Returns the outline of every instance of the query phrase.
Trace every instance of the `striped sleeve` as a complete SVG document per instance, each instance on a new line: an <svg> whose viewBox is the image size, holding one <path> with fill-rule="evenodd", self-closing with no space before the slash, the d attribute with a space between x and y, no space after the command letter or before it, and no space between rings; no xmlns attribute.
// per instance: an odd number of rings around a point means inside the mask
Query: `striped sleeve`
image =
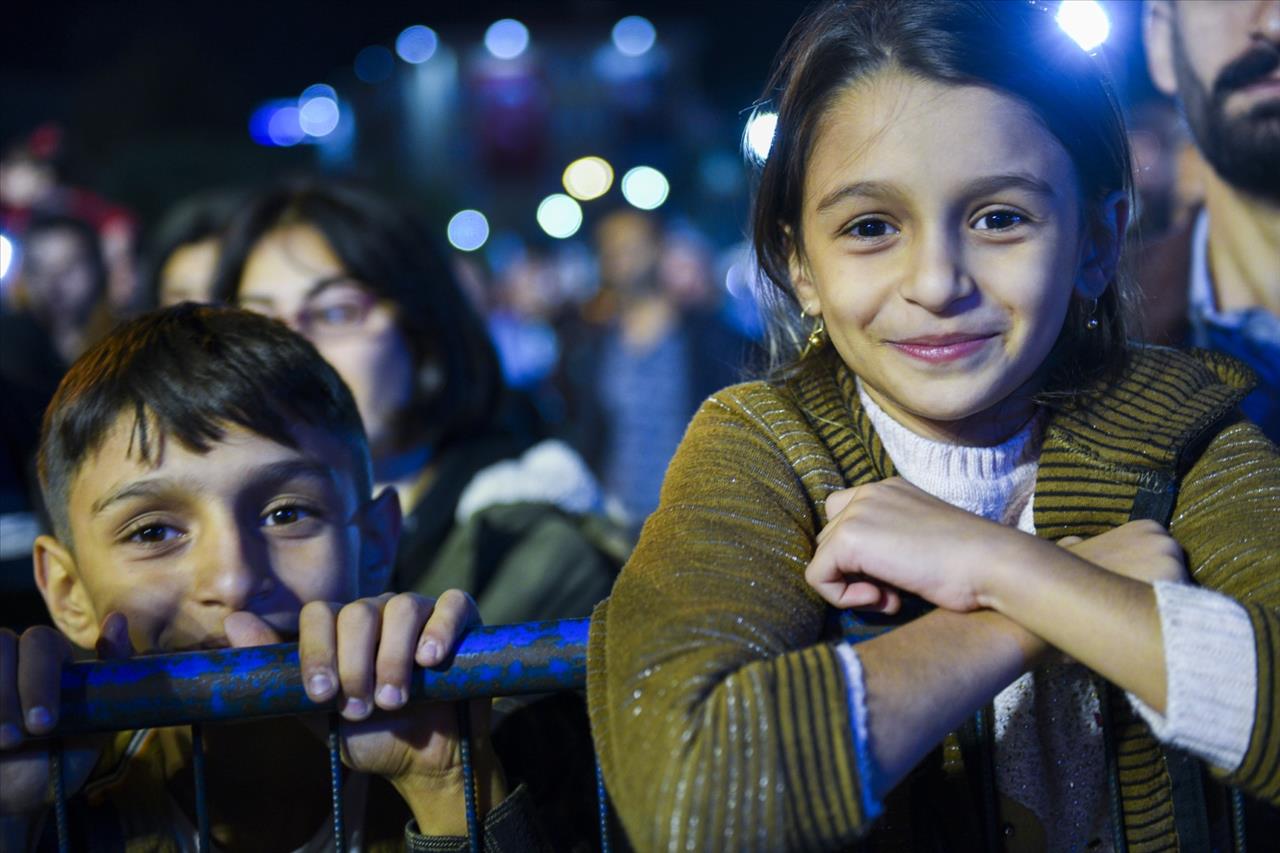
<svg viewBox="0 0 1280 853"><path fill-rule="evenodd" d="M800 442L813 440L797 421L792 432L783 403L770 410L768 396L750 408L712 398L697 415L666 476L659 510L651 517L610 598L593 619L588 685L593 732L608 787L632 844L644 850L728 849L737 850L830 849L850 844L865 825L844 667L834 647L822 641L826 608L802 578L818 525L799 474L786 460L805 457L803 447L785 447L789 436Z"/></svg>
<svg viewBox="0 0 1280 853"><path fill-rule="evenodd" d="M1254 425L1243 420L1225 429L1215 437L1184 478L1170 530L1186 551L1188 565L1197 583L1226 594L1242 604L1248 613L1255 642L1257 675L1256 702L1247 752L1233 773L1222 774L1227 782L1274 804L1280 804L1280 708L1276 667L1280 660L1280 452Z"/></svg>

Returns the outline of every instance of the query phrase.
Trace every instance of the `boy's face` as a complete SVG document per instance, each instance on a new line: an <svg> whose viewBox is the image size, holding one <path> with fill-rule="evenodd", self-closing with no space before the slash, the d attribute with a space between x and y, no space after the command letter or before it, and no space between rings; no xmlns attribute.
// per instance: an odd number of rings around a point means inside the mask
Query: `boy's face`
<svg viewBox="0 0 1280 853"><path fill-rule="evenodd" d="M237 426L228 426L224 438L203 455L152 430L154 449L152 464L139 458L131 413L120 417L99 449L85 460L71 484L68 505L74 552L46 536L36 543L36 576L57 626L81 647L94 647L103 618L117 610L129 619L130 636L137 651L167 651L227 645L222 621L233 611L252 611L285 635L296 634L300 607L310 600L348 602L384 583L399 526L394 494L367 503L358 496L347 463L349 452L335 439L313 428L296 428L297 449L289 448Z"/></svg>

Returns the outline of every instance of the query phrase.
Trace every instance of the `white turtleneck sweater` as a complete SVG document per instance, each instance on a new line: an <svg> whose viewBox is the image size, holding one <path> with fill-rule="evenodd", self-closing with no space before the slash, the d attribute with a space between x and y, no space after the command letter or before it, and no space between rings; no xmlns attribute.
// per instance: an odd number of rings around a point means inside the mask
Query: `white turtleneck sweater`
<svg viewBox="0 0 1280 853"><path fill-rule="evenodd" d="M1078 850L1097 838L1103 850L1110 849L1110 817L1098 699L1087 668L1066 660L1039 667L1017 679L994 698L997 784L1000 793L1034 812L1045 829L1050 851ZM1164 644L1168 685L1166 715L1159 715L1130 693L1129 700L1160 738L1228 771L1238 766L1248 747L1256 699L1256 652L1249 618L1240 604L1218 593L1184 584L1159 582L1155 586ZM859 388L860 399L900 476L941 501L1034 535L1033 499L1040 449L1041 418L1036 418L1004 443L990 447L957 446L920 437L896 422ZM868 782L878 771L871 761L863 670L852 645L838 646L845 667L860 772ZM864 808L870 819L878 815L882 806L869 793L873 785L863 784Z"/></svg>

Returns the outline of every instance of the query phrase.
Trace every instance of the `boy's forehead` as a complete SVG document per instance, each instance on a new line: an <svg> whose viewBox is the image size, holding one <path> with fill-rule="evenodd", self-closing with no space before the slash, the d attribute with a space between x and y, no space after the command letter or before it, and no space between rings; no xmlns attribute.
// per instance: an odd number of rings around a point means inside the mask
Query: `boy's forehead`
<svg viewBox="0 0 1280 853"><path fill-rule="evenodd" d="M198 490L209 487L233 488L248 482L245 477L257 471L289 469L326 480L358 501L366 497L357 495L350 464L334 464L350 457L338 441L323 431L301 425L293 430L297 447L290 447L235 424L222 424L223 436L210 442L206 452L184 444L149 415L144 428L132 412L120 413L95 450L87 454L73 480L69 497L74 517L88 511L92 513L113 495L142 480L163 479Z"/></svg>

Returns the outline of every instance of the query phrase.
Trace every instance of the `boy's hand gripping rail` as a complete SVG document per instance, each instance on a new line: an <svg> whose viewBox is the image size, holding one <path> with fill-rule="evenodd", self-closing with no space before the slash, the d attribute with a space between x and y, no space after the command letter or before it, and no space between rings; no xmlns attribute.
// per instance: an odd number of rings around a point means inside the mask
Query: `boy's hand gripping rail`
<svg viewBox="0 0 1280 853"><path fill-rule="evenodd" d="M57 734L68 734L167 726L336 710L336 700L321 704L310 701L304 690L296 643L256 647L142 656L125 660L76 663L63 668L62 701ZM585 682L588 619L578 619L473 628L461 641L454 655L439 667L414 669L410 690L410 700L448 700L541 693L582 688Z"/></svg>

